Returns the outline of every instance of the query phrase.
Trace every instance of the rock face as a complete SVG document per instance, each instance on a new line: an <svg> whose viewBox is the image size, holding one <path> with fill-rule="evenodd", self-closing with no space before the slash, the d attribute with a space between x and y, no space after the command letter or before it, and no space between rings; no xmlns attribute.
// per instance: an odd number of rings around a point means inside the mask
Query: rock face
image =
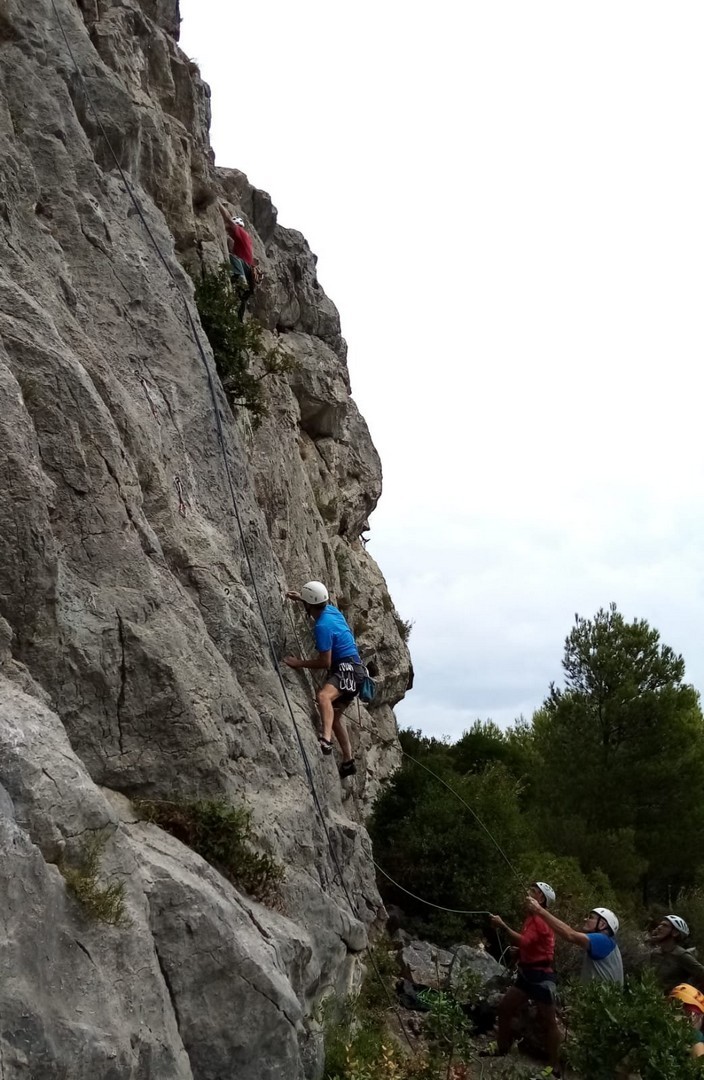
<svg viewBox="0 0 704 1080"><path fill-rule="evenodd" d="M437 989L456 989L461 983L463 977L468 973L482 981L482 986L505 973L505 969L484 949L462 945L449 950L443 949L424 941L412 940L403 947L399 956L404 976L413 983Z"/></svg>
<svg viewBox="0 0 704 1080"><path fill-rule="evenodd" d="M383 578L360 538L381 491L381 465L352 398L338 313L317 282L314 257L299 233L279 227L271 201L239 172L215 170L208 142L209 90L177 45L179 13L173 0L4 0L0 6L0 651L0 896L5 924L0 939L0 1072L5 1080L123 1080L314 1078L321 1074L321 1038L310 1016L325 991L346 992L359 976L358 957L380 910L363 818L381 782L399 759L392 708L411 683L410 661ZM319 758L310 683L285 667L283 677L324 815L316 814L300 747L277 675L235 516L206 373L186 315L195 312L187 269L216 265L226 254L215 198L225 198L246 220L265 274L254 314L298 362L294 375L269 381L269 416L256 432L245 414L234 419L215 376L227 461L266 624L277 655L311 646L305 618L286 611L281 592L311 577L326 579L375 667L380 696L351 731L358 755L358 777L341 785L333 762ZM132 798L222 797L250 807L257 843L287 868L279 911L249 899L176 839L136 819ZM98 831L107 838L102 873L125 882L128 927L92 923L68 891L58 866ZM117 168L118 162L137 198L138 211Z"/></svg>

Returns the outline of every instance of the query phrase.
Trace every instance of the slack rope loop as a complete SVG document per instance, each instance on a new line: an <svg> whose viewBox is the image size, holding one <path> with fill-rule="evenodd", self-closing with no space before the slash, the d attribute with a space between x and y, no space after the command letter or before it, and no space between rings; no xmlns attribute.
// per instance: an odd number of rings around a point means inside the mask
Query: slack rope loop
<svg viewBox="0 0 704 1080"><path fill-rule="evenodd" d="M512 863L499 843L477 813L455 789L429 767L401 748L402 755L427 772L446 788L470 813L477 823L490 839L518 882L524 887L525 882ZM364 726L361 721L361 706L357 697L358 713L359 720L352 717L347 718L373 737L374 733ZM379 740L383 743L390 745L399 740Z"/></svg>
<svg viewBox="0 0 704 1080"><path fill-rule="evenodd" d="M487 915L491 916L491 912L484 910L472 910L454 909L430 902L415 894L402 886L397 882L374 860L372 860L377 870L393 884L397 889L423 904L428 906L445 912L468 916L479 915Z"/></svg>
<svg viewBox="0 0 704 1080"><path fill-rule="evenodd" d="M214 377L188 301L178 286L178 282L149 225L131 185L119 161L92 99L64 28L55 0L50 1L56 21L91 111L124 185L156 254L167 272L171 282L183 303L188 323L205 369L215 417L217 434L238 532L267 641L298 743L315 808L323 828L330 854L351 912L359 922L363 922L347 887L316 788L312 769L284 680L273 640L269 628L247 544L230 467ZM377 977L380 981L390 1005L396 1013L401 1028L412 1052L417 1053L397 1008L392 999L370 951L369 959Z"/></svg>
<svg viewBox="0 0 704 1080"><path fill-rule="evenodd" d="M490 839L518 882L524 887L524 880L515 868L501 846L479 816L454 788L427 766L413 756L402 750L403 755L429 773L458 799L472 815L478 824Z"/></svg>

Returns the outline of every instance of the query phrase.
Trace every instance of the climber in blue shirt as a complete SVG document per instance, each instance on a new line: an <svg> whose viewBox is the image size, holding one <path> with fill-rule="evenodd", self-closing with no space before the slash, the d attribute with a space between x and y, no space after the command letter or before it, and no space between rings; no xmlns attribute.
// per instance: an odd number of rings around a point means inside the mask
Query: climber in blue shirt
<svg viewBox="0 0 704 1080"><path fill-rule="evenodd" d="M288 598L304 603L307 612L314 620L314 635L318 656L310 659L288 656L283 660L289 667L297 669L327 670L326 682L315 694L322 721L322 732L318 738L323 755L331 755L333 748L331 737L334 730L344 758L339 769L342 778L356 773L349 737L342 717L345 709L358 694L366 675L353 634L341 611L329 602L328 590L322 582L312 581L302 586L301 593L287 592Z"/></svg>
<svg viewBox="0 0 704 1080"><path fill-rule="evenodd" d="M536 914L546 922L558 936L584 950L581 973L582 981L587 982L592 980L614 982L623 985L624 979L622 956L616 940L620 925L618 917L609 909L602 907L594 907L586 916L581 930L576 930L539 905L534 898L529 897L526 902L529 912Z"/></svg>

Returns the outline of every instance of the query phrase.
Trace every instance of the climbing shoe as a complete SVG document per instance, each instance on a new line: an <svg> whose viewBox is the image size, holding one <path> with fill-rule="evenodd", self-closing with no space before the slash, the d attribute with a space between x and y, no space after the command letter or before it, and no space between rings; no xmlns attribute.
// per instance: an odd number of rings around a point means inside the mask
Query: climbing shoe
<svg viewBox="0 0 704 1080"><path fill-rule="evenodd" d="M319 736L319 744L323 755L327 756L333 753L333 745L331 741L327 739L322 736Z"/></svg>
<svg viewBox="0 0 704 1080"><path fill-rule="evenodd" d="M353 759L341 763L339 767L339 773L341 778L343 778L356 774L356 765Z"/></svg>

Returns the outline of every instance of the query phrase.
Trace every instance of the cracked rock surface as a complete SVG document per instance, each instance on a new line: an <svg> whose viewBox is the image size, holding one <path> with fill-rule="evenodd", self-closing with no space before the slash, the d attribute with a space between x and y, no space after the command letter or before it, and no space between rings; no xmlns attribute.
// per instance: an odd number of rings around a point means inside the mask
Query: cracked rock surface
<svg viewBox="0 0 704 1080"><path fill-rule="evenodd" d="M177 0L54 0L0 0L0 836L0 1080L227 1080L313 1080L321 1075L322 1043L312 1014L325 992L346 993L360 977L359 956L381 911L363 820L381 783L399 761L393 707L411 683L410 660L382 574L360 540L381 491L381 466L352 397L338 313L317 282L316 261L300 233L280 227L270 198L235 170L216 169L208 141L209 90L178 46ZM269 415L256 431L245 413L233 416L216 376L214 384L237 506L269 633L278 656L313 647L306 619L283 606L282 592L313 576L329 583L378 679L379 697L352 730L358 776L341 784L333 761L319 758L311 682L285 667L283 677L345 882L340 877L314 806L294 726L276 672L233 510L208 380L186 313L196 318L190 274L223 261L227 248L215 198L244 216L265 276L252 312L297 362L292 375L267 380ZM223 797L250 808L257 845L287 868L278 911L251 900L178 840L138 820L132 800L136 798ZM103 880L124 880L129 926L93 923L68 891L59 867L97 833L105 838ZM76 71L56 19L57 10L80 73ZM115 162L135 191L138 213Z"/></svg>

